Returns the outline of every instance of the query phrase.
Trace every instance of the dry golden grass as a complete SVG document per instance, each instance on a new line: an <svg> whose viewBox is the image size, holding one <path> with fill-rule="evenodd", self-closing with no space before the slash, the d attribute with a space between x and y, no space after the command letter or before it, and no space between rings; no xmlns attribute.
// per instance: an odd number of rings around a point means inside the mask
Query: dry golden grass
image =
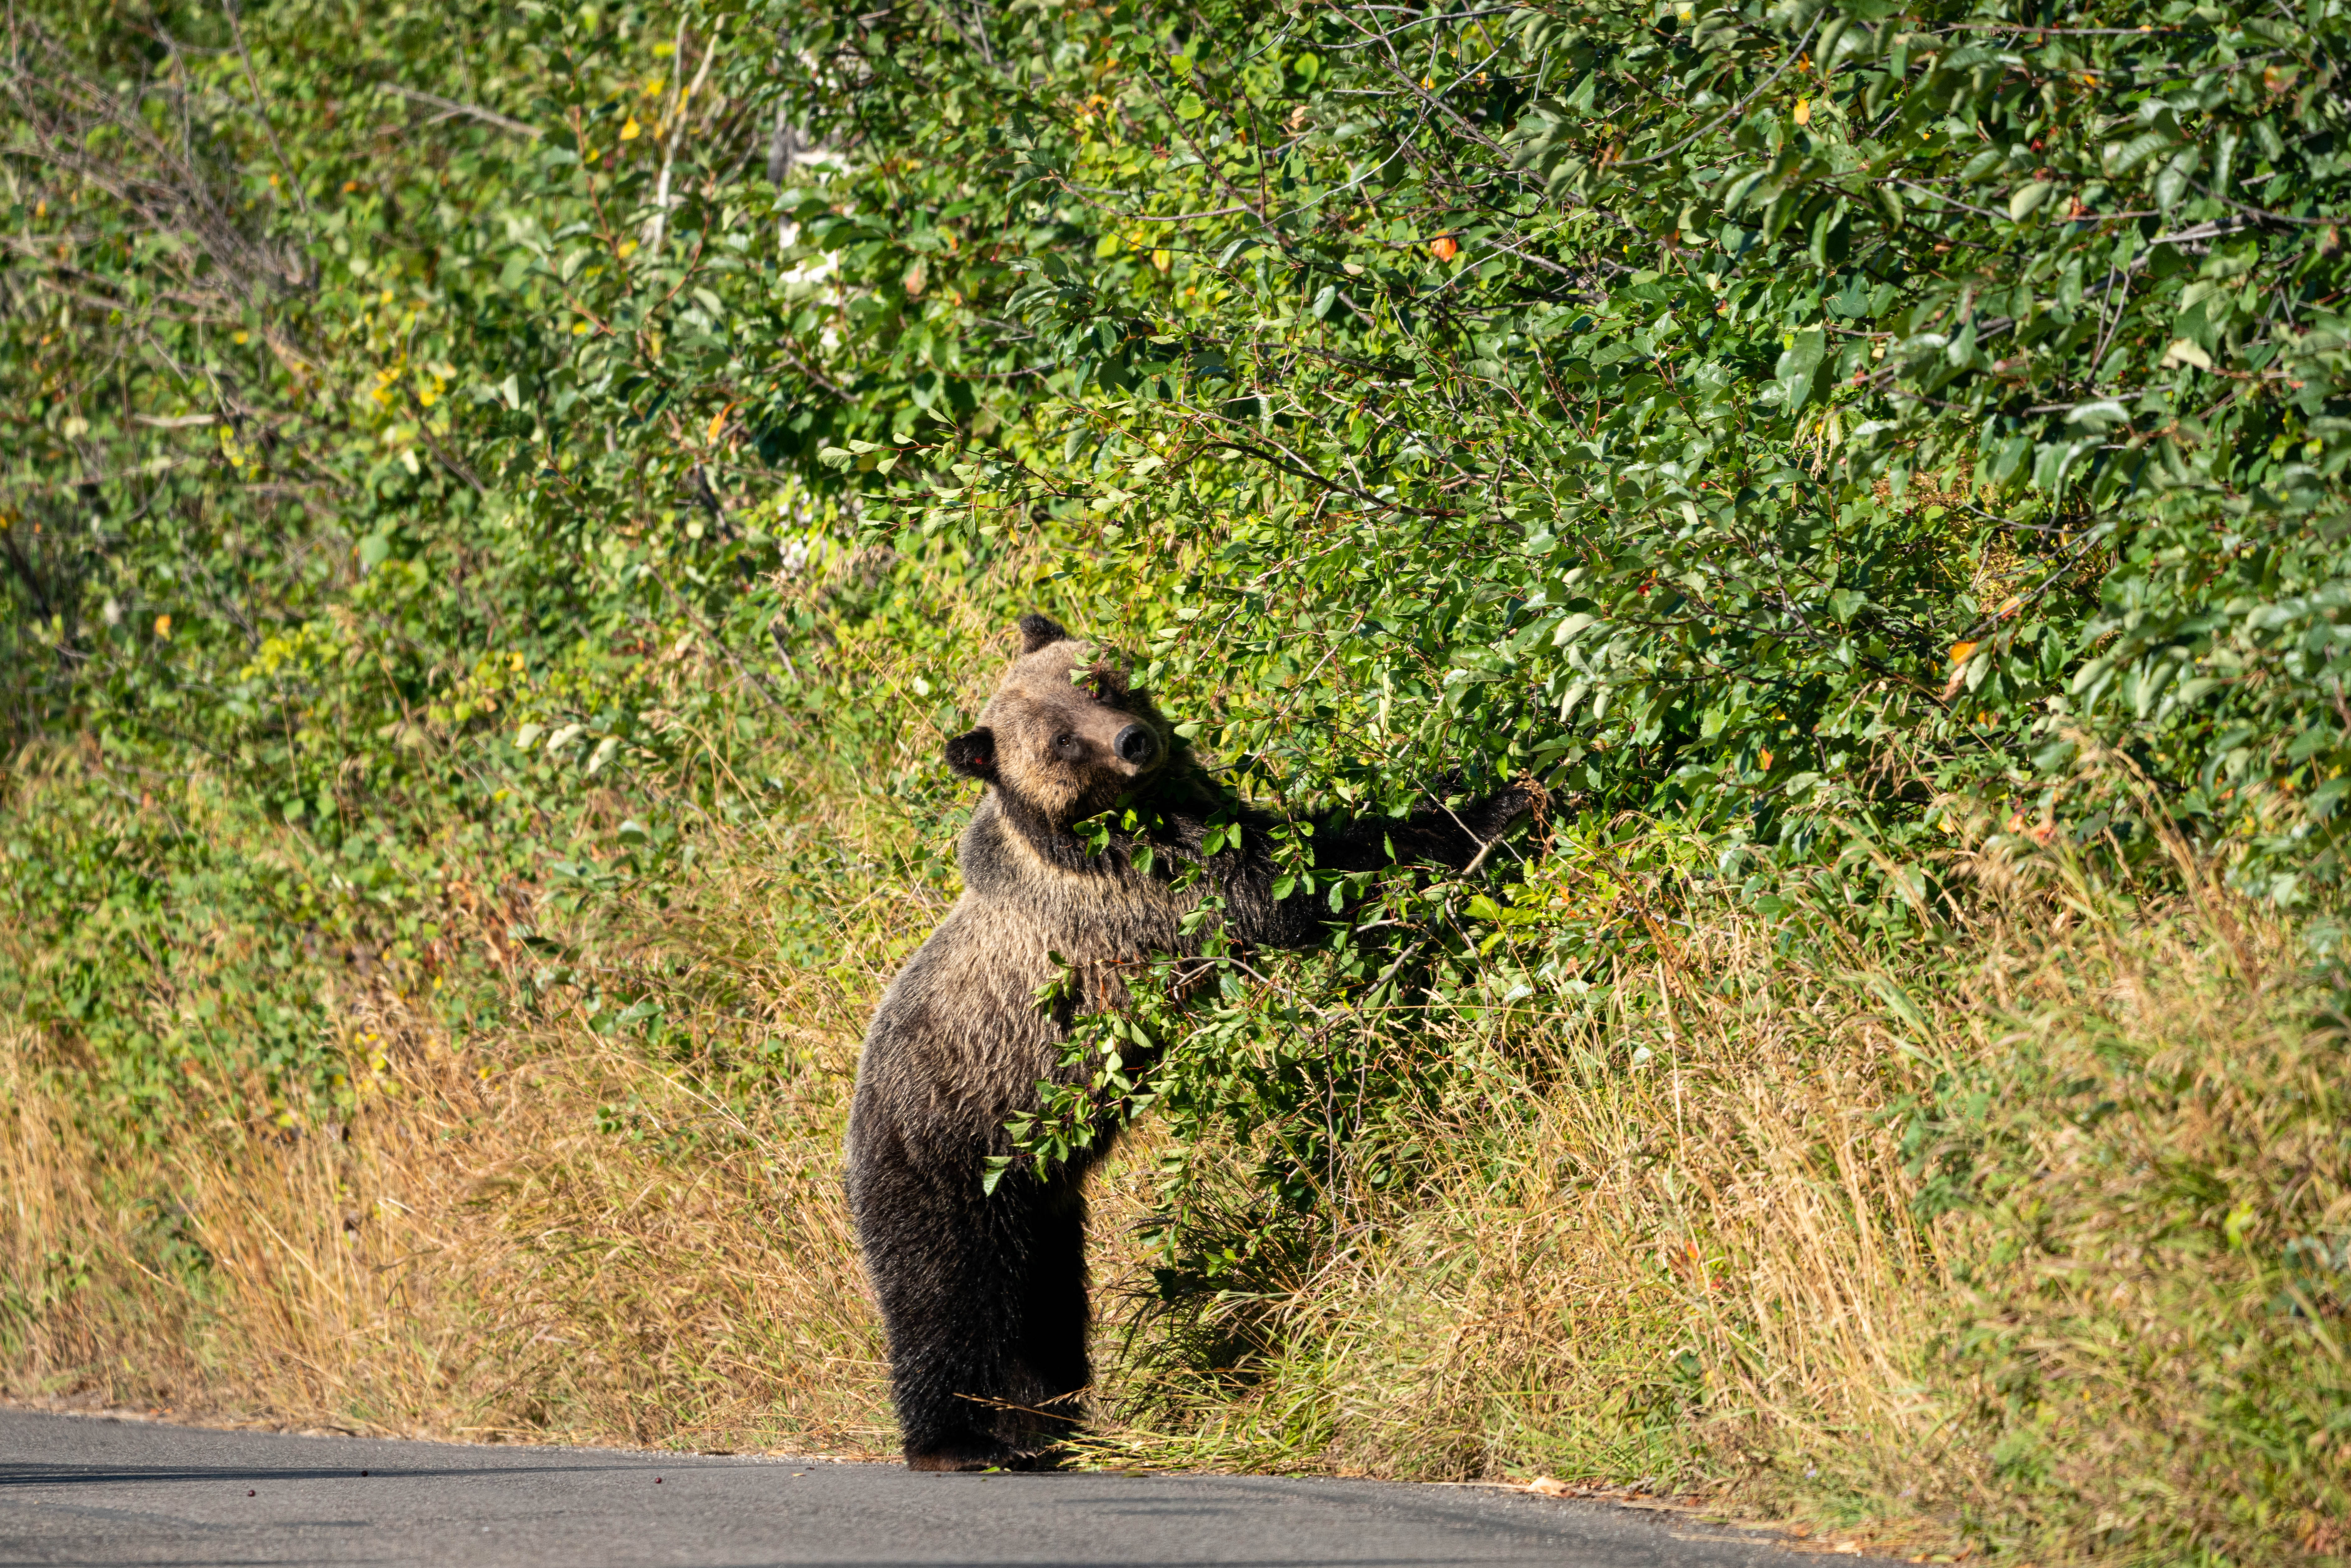
<svg viewBox="0 0 2351 1568"><path fill-rule="evenodd" d="M454 1049L425 1010L382 993L352 1011L355 1040L383 1061L346 1124L297 1134L236 1123L182 1128L149 1149L96 1143L77 1129L81 1110L39 1082L21 1049L7 1051L0 1176L12 1198L0 1266L11 1282L78 1274L86 1281L12 1316L6 1390L382 1431L742 1446L787 1443L853 1453L886 1442L889 1426L873 1328L862 1293L835 1166L862 996L823 976L799 976L772 994L776 1034L797 1047L792 1069L752 1105L721 1103L692 1070L625 1054L572 1014ZM154 1195L172 1195L174 1239L209 1259L208 1268L173 1272L153 1266Z"/></svg>
<svg viewBox="0 0 2351 1568"><path fill-rule="evenodd" d="M1877 949L1721 906L1694 911L1679 968L1622 974L1605 1018L1537 1020L1514 1036L1518 1065L1426 1140L1444 1154L1411 1197L1363 1206L1248 1291L1192 1301L1121 1375L1129 1421L1105 1446L1127 1459L1456 1479L1531 1474L1704 1490L1920 1550L1992 1550L2055 1562L2101 1551L2165 1561L2216 1552L2240 1561L2341 1553L2351 1485L2342 1295L2281 1309L2285 1243L2351 1232L2351 1159L2340 1032L2312 1023L2325 998L2289 923L2244 908L2202 880L2195 897L2135 897L2022 840L1981 858L1971 923L1935 942ZM1219 1320L1245 1320L1253 1354L1210 1367L1197 1351ZM1969 1201L1940 1213L1930 1190L1966 1165Z"/></svg>
<svg viewBox="0 0 2351 1568"><path fill-rule="evenodd" d="M1271 1350L1237 1398L1228 1377L1187 1409L1181 1445L1198 1457L1429 1479L1476 1479L1541 1470L1580 1477L1687 1481L1702 1455L1716 1470L1787 1448L1834 1452L1866 1469L1916 1440L1918 1355L1950 1282L1931 1235L1910 1216L1915 1187L1884 1111L1892 1097L1881 1009L1866 991L1815 991L1773 962L1771 923L1727 917L1684 946L1685 972L1708 977L1703 989L1657 971L1621 975L1607 1019L1520 1019L1510 1040L1518 1072L1429 1131L1426 1145L1445 1152L1411 1199L1365 1207L1280 1285ZM1156 1413L1183 1374L1161 1364L1127 1393ZM1165 1435L1132 1432L1127 1440L1149 1450Z"/></svg>
<svg viewBox="0 0 2351 1568"><path fill-rule="evenodd" d="M938 887L904 869L908 819L872 783L912 759L889 747L842 757L815 746L786 760L804 772L787 809L728 821L698 810L695 799L747 796L722 747L682 735L706 793L669 802L692 818L701 859L674 896L574 906L554 897L485 897L480 878L453 877L440 939L422 964L319 965L357 1106L333 1123L273 1117L258 1085L191 1082L182 1111L134 1137L96 1129L73 1049L24 1026L0 1035L0 1394L166 1408L189 1416L449 1436L883 1452L893 1446L884 1368L839 1180L839 1147L863 1021L882 987L944 907ZM650 1034L597 1023L595 995L617 984L660 1001L666 1028ZM498 1026L458 1039L433 991L444 977L486 993ZM75 768L50 757L21 769L18 810L37 810L39 790L79 788ZM587 800L580 831L607 838L628 811L620 797ZM281 830L244 825L255 853L296 852ZM671 674L678 686L726 683L727 672L684 662ZM845 648L885 690L897 682L867 649ZM829 955L820 966L789 962L813 938ZM569 954L568 972L549 981L541 954ZM162 1019L185 999L158 994L148 1005Z"/></svg>

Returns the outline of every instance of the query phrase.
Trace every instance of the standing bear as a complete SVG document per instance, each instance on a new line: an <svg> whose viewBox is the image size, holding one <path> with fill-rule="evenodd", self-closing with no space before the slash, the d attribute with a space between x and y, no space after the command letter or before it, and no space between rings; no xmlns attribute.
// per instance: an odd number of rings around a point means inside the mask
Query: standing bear
<svg viewBox="0 0 2351 1568"><path fill-rule="evenodd" d="M1016 1165L989 1194L982 1186L988 1158L1011 1153L1007 1117L1038 1107L1037 1083L1063 1072L1058 1047L1072 1015L1116 1007L1125 995L1117 975L1158 954L1196 954L1208 932L1184 933L1181 920L1208 894L1222 897L1225 934L1238 944L1307 946L1328 930L1328 904L1303 893L1278 900L1268 817L1244 815L1239 847L1198 854L1217 795L1145 695L1128 687L1126 672L1039 614L1020 620L1021 649L974 728L946 743L948 766L987 787L958 849L966 891L884 994L865 1039L847 1139L847 1191L888 1337L895 1405L911 1469L965 1470L1032 1464L1074 1427L1078 1399L1090 1382L1082 1178L1100 1148L1071 1158L1044 1177ZM1457 810L1315 824L1311 842L1317 869L1370 872L1396 862L1464 869L1541 795L1538 785L1519 784ZM1144 871L1118 844L1094 854L1071 829L1124 796L1148 800L1159 821ZM1070 965L1079 997L1052 1012L1040 1009L1038 988L1061 973L1056 953ZM1185 863L1201 873L1176 885Z"/></svg>

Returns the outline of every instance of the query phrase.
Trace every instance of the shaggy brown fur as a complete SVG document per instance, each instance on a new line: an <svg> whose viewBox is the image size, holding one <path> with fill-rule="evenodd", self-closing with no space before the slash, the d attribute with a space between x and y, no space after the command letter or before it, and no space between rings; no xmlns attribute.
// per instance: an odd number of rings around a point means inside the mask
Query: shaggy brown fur
<svg viewBox="0 0 2351 1568"><path fill-rule="evenodd" d="M1068 1162L1045 1180L1015 1167L989 1196L981 1187L987 1157L1010 1152L1006 1118L1038 1105L1037 1082L1056 1075L1067 1017L1123 1003L1121 974L1154 955L1196 953L1207 933L1183 934L1179 924L1207 893L1222 896L1226 934L1241 943L1295 947L1319 939L1330 918L1327 903L1302 895L1277 901L1268 819L1245 817L1241 848L1198 855L1214 795L1147 697L1128 689L1124 674L1040 615L1022 619L1023 648L972 731L948 742L948 763L987 787L959 848L965 894L886 992L866 1036L848 1137L848 1184L869 1273L885 1318L906 1459L916 1469L963 1469L1027 1463L1069 1429L1088 1381L1082 1178L1100 1148ZM1463 868L1540 794L1522 784L1461 809L1365 823L1318 822L1312 841L1318 869L1372 870L1397 862ZM1070 829L1127 795L1147 797L1159 814L1150 872L1135 870L1123 845L1092 855ZM1051 1014L1035 1005L1037 989L1058 974L1058 953L1080 981L1076 1006ZM1173 873L1187 861L1204 874L1181 887Z"/></svg>

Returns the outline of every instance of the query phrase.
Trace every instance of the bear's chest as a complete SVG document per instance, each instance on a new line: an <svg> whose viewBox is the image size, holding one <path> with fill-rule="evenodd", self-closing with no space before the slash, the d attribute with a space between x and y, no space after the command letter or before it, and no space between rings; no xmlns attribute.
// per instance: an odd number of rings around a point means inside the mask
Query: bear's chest
<svg viewBox="0 0 2351 1568"><path fill-rule="evenodd" d="M1057 953L1072 964L1119 964L1182 948L1182 917L1198 902L1196 890L1177 888L1116 858L1084 856L1072 844L1040 846L1008 822L992 795L977 814L960 846L967 894L975 919L993 930L1001 952Z"/></svg>
<svg viewBox="0 0 2351 1568"><path fill-rule="evenodd" d="M1028 877L1016 888L989 890L982 895L1002 918L1028 925L1038 942L1072 962L1115 962L1178 950L1181 939L1181 920L1191 901L1155 880L1133 874L1073 875Z"/></svg>

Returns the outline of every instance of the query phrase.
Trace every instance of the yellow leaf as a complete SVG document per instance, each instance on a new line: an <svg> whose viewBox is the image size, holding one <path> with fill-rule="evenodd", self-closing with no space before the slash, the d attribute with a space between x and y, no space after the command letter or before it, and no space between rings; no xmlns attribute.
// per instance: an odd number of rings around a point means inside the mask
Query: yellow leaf
<svg viewBox="0 0 2351 1568"><path fill-rule="evenodd" d="M1458 245L1451 235L1440 235L1431 242L1430 250L1441 261L1449 261L1458 254Z"/></svg>
<svg viewBox="0 0 2351 1568"><path fill-rule="evenodd" d="M1759 760L1762 768L1767 771L1773 766L1773 754L1768 747L1759 748Z"/></svg>
<svg viewBox="0 0 2351 1568"><path fill-rule="evenodd" d="M1795 124L1802 126L1808 124L1812 110L1811 100L1807 98L1799 99L1792 112L1792 118Z"/></svg>
<svg viewBox="0 0 2351 1568"><path fill-rule="evenodd" d="M2162 368L2172 368L2180 364L2186 364L2203 371L2212 370L2213 362L2209 354L2191 340L2179 338L2169 344L2161 361Z"/></svg>
<svg viewBox="0 0 2351 1568"><path fill-rule="evenodd" d="M731 413L732 404L718 411L709 422L706 434L706 439L716 441L724 430Z"/></svg>
<svg viewBox="0 0 2351 1568"><path fill-rule="evenodd" d="M1963 642L1955 643L1950 651L1950 662L1953 666L1963 665L1979 645L1976 642Z"/></svg>
<svg viewBox="0 0 2351 1568"><path fill-rule="evenodd" d="M624 123L620 133L621 139L624 141L636 139L641 133L641 127L635 118L632 117Z"/></svg>
<svg viewBox="0 0 2351 1568"><path fill-rule="evenodd" d="M158 616L154 623L154 631L157 638L168 640L171 632L172 617L167 613Z"/></svg>

